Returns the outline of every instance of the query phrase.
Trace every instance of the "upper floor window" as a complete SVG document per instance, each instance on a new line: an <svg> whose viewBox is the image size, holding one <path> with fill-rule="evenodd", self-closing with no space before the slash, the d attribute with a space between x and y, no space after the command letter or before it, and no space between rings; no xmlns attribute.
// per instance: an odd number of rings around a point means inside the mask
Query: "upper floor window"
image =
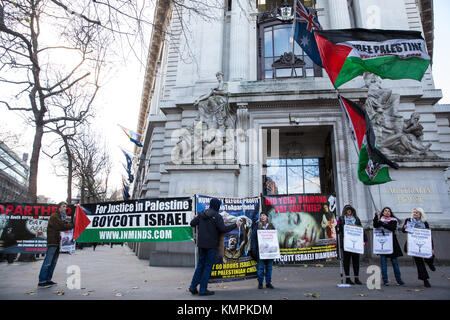
<svg viewBox="0 0 450 320"><path fill-rule="evenodd" d="M258 7L259 12L258 19L258 80L264 79L294 77L322 77L322 69L318 66L305 54L301 48L293 38L292 26L293 20L288 18L293 13L293 0L285 1L281 6L285 8L290 8L291 12L284 10L287 13L283 16L283 11L277 4L277 2L272 0L258 0ZM314 1L303 1L306 6L314 6Z"/></svg>

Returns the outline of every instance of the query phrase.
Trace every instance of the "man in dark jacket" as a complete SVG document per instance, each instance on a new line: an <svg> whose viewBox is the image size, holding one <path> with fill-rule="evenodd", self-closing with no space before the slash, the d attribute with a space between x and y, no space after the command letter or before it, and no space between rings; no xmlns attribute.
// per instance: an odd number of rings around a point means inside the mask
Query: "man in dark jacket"
<svg viewBox="0 0 450 320"><path fill-rule="evenodd" d="M59 256L60 244L61 237L60 236L60 232L70 230L74 228L74 224L70 223L68 218L66 214L67 206L67 202L62 202L58 204L58 211L52 214L49 220L47 228L47 250L46 255L41 268L39 276L39 280L38 287L49 287L56 284L55 282L51 281L56 264Z"/></svg>
<svg viewBox="0 0 450 320"><path fill-rule="evenodd" d="M241 222L234 223L230 225L225 226L222 216L218 213L221 203L217 198L211 198L209 209L200 212L190 223L192 227L198 227L198 234L197 243L199 254L198 262L192 280L189 290L192 294L207 295L211 295L215 292L207 290L208 281L210 277L218 246L221 233L227 233L240 226ZM200 290L197 292L197 287L200 283Z"/></svg>

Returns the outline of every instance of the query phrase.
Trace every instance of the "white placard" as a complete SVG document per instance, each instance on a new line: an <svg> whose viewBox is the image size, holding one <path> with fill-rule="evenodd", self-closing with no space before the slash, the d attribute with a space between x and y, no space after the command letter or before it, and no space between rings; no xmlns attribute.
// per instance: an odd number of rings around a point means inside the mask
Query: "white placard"
<svg viewBox="0 0 450 320"><path fill-rule="evenodd" d="M61 231L60 233L61 237L60 248L60 252L70 252L75 251L75 242L73 239L73 228L72 230L66 231Z"/></svg>
<svg viewBox="0 0 450 320"><path fill-rule="evenodd" d="M360 226L353 225L349 225L345 224L344 227L344 251L362 254L364 253L364 229Z"/></svg>
<svg viewBox="0 0 450 320"><path fill-rule="evenodd" d="M432 255L432 247L431 234L431 230L427 229L411 228L407 236L407 255L425 258L430 258Z"/></svg>
<svg viewBox="0 0 450 320"><path fill-rule="evenodd" d="M258 230L257 233L258 238L259 254L259 259L280 259L280 252L278 239L277 230Z"/></svg>
<svg viewBox="0 0 450 320"><path fill-rule="evenodd" d="M373 254L392 254L393 252L393 235L391 231L381 228L374 228L373 231Z"/></svg>

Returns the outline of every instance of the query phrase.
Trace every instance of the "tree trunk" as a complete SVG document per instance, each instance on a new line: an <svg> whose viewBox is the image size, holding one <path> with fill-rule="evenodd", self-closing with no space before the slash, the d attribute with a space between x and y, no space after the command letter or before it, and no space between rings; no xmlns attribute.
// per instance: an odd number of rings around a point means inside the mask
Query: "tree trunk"
<svg viewBox="0 0 450 320"><path fill-rule="evenodd" d="M67 137L64 136L63 139L66 152L68 159L68 169L67 188L67 198L66 202L71 205L72 197L72 185L73 169L73 165L72 154L70 151L70 147L68 143Z"/></svg>
<svg viewBox="0 0 450 320"><path fill-rule="evenodd" d="M37 184L38 168L38 164L39 160L43 134L44 132L44 128L42 124L36 124L36 128L35 133L31 158L30 161L30 171L28 191L30 202L34 203L37 202Z"/></svg>

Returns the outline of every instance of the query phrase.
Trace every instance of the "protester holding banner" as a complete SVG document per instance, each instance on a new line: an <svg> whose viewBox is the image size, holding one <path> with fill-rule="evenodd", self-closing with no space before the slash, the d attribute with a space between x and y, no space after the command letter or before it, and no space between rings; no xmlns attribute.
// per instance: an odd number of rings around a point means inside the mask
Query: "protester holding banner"
<svg viewBox="0 0 450 320"><path fill-rule="evenodd" d="M254 222L252 226L253 230L252 235L251 247L252 253L252 257L258 262L257 269L258 289L263 289L264 277L266 281L266 287L272 289L274 288L272 284L272 277L273 259L261 259L259 253L258 230L276 230L272 223L270 223L268 219L268 215L265 211L260 213L259 221Z"/></svg>
<svg viewBox="0 0 450 320"><path fill-rule="evenodd" d="M66 214L67 206L67 202L60 202L58 205L58 210L52 214L49 220L47 228L47 251L40 271L38 287L49 287L56 284L55 282L51 281L57 262L59 256L61 237L59 232L74 229L74 225L70 221Z"/></svg>
<svg viewBox="0 0 450 320"><path fill-rule="evenodd" d="M218 198L211 198L209 208L201 212L191 221L190 225L194 227L198 226L198 233L197 244L199 251L199 256L197 265L189 289L192 294L207 295L211 295L215 292L207 290L208 280L209 280L216 255L219 242L220 233L227 233L240 226L241 221L225 226L223 218L219 213L221 202ZM198 292L197 287L200 283L200 289Z"/></svg>
<svg viewBox="0 0 450 320"><path fill-rule="evenodd" d="M346 278L346 284L356 284L360 285L362 284L359 279L359 262L360 258L358 253L342 250L343 254L343 259L344 271ZM339 233L340 237L340 244L341 248L344 248L344 225L353 225L362 226L361 222L359 218L356 213L356 210L350 205L345 205L343 209L342 214L339 218L338 223L336 228ZM351 281L349 274L350 274L350 260L352 261L354 277L355 277L355 282ZM364 239L364 242L367 242L367 239Z"/></svg>
<svg viewBox="0 0 450 320"><path fill-rule="evenodd" d="M414 208L412 212L411 217L406 219L402 229L404 233L412 232L411 228L430 229L428 222L426 220L426 216L424 210L421 208ZM432 287L428 280L429 276L425 266L425 262L429 266L430 270L435 271L434 260L434 254L429 258L425 258L413 256L414 261L416 265L418 273L418 279L424 281L424 287ZM407 251L408 241L407 243L406 241L404 249L406 253Z"/></svg>
<svg viewBox="0 0 450 320"><path fill-rule="evenodd" d="M388 279L387 266L387 258L390 258L394 270L394 274L398 285L403 287L404 283L401 278L401 274L397 258L403 255L402 251L397 239L396 234L397 226L400 221L399 219L395 217L392 211L389 207L385 207L381 212L381 217L376 212L373 222L373 228L382 228L392 232L393 240L393 250L392 254L385 254L387 255L380 254L381 260L382 279L385 286L389 285Z"/></svg>

